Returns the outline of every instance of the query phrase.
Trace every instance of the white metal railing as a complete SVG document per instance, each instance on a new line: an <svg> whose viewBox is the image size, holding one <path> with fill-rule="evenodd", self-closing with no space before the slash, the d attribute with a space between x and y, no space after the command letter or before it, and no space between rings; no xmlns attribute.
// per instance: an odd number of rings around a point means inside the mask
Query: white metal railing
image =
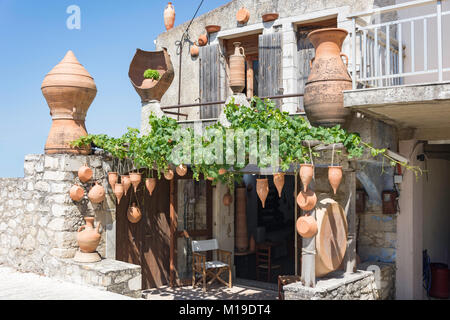
<svg viewBox="0 0 450 320"><path fill-rule="evenodd" d="M438 81L443 82L443 72L449 72L450 68L443 68L442 23L442 17L450 14L450 11L442 12L442 0L417 0L395 5L388 6L350 15L348 18L352 20L351 43L352 47L351 54L352 65L351 70L354 90L359 86L366 87L377 87L397 85L403 84L405 77L432 74L437 74ZM409 8L424 6L432 4L436 4L436 11L430 14L397 20L373 24L366 23L363 17L371 17L376 14L383 14L391 12L395 12ZM423 68L418 71L415 47L417 41L423 41ZM431 56L428 44L429 37L436 37L437 48L435 56ZM437 31L435 35L429 33L427 27L431 19L436 19ZM410 44L407 49L403 43L402 34L409 27L410 39ZM419 23L423 28L423 38L418 39L415 28ZM404 71L406 53L411 63L409 72ZM437 60L437 68L430 68L429 58Z"/></svg>

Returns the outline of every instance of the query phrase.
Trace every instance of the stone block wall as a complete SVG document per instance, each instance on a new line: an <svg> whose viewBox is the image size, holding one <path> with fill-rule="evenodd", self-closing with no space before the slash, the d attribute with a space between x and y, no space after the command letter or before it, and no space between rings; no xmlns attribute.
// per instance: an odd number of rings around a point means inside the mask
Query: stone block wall
<svg viewBox="0 0 450 320"><path fill-rule="evenodd" d="M74 263L72 259L78 249L76 237L78 228L85 223L83 217L88 216L95 217L96 224L101 223L102 236L98 251L103 258L115 259L115 200L111 189L107 181L107 172L111 170L112 161L101 155L82 156L78 155L62 155L26 155L24 165L24 178L10 179L0 178L0 264L8 265L20 271L36 273L51 277L61 277L62 270L66 270L68 275L74 274L73 278L76 283L77 276L66 268L68 261ZM77 174L78 170L83 164L87 164L94 172L93 181L97 181L106 188L106 198L103 203L96 205L89 202L86 194L93 183L84 185L86 190L85 197L80 203L75 203L70 199L69 190L78 179ZM79 275L84 284L98 286L99 282L91 281L86 267L74 267L81 270ZM138 272L132 271L133 279L140 275L140 266ZM107 285L107 290L119 287ZM65 280L70 280L71 276L65 276ZM128 265L133 269L137 266ZM122 293L132 290L129 288Z"/></svg>

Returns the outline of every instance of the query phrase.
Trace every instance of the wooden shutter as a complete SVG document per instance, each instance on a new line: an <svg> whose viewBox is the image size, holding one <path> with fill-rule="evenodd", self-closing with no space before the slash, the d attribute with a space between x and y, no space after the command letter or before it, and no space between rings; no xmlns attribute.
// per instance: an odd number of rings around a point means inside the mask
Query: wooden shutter
<svg viewBox="0 0 450 320"><path fill-rule="evenodd" d="M298 83L298 92L303 93L310 71L310 63L311 59L315 56L315 51L314 47L311 42L306 38L310 30L305 31L300 31L298 34L297 48L298 52L298 68L299 72ZM299 97L300 102L299 107L299 111L304 111L303 102L303 97Z"/></svg>
<svg viewBox="0 0 450 320"><path fill-rule="evenodd" d="M259 36L259 61L258 84L258 92L259 96L271 96L283 94L282 81L282 34L276 31L275 33L262 35ZM277 100L277 104L278 106L281 100Z"/></svg>
<svg viewBox="0 0 450 320"><path fill-rule="evenodd" d="M200 48L199 56L200 62L200 92L201 102L206 102L219 101L221 88L220 83L220 63L219 44L214 45L208 45ZM220 109L219 105L211 105L209 106L202 106L200 109L200 118L203 119L218 118Z"/></svg>

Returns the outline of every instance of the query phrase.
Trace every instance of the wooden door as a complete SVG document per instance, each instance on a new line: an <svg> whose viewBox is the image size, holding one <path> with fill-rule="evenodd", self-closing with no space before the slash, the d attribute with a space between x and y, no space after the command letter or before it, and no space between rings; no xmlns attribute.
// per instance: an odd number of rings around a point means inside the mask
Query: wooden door
<svg viewBox="0 0 450 320"><path fill-rule="evenodd" d="M219 44L209 45L200 48L199 54L200 76L199 78L200 82L200 98L202 103L219 101L221 97L221 79L220 75L221 67L220 63ZM220 111L220 105L209 105L200 107L200 119L209 119L218 118Z"/></svg>
<svg viewBox="0 0 450 320"><path fill-rule="evenodd" d="M263 97L268 96L283 95L282 72L282 35L279 31L271 34L260 35L258 44L259 48L259 52L258 56L259 60L258 85L258 94ZM280 100L274 100L279 107L280 104Z"/></svg>
<svg viewBox="0 0 450 320"><path fill-rule="evenodd" d="M154 288L169 284L170 242L169 182L163 178L158 181L151 197L146 189L144 182L140 184L136 193L130 188L126 196L123 197L116 211L116 259L122 261L142 266L142 289ZM137 203L141 210L142 214L142 218L138 223L134 224L130 223L127 218L127 212L128 208L133 202Z"/></svg>

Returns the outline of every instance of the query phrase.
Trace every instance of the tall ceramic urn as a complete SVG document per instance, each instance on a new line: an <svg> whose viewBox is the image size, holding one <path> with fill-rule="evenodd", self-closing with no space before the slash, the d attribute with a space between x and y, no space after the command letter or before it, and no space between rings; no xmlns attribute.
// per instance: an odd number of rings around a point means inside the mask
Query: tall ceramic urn
<svg viewBox="0 0 450 320"><path fill-rule="evenodd" d="M315 58L311 59L311 70L305 87L304 96L304 108L308 119L312 125L319 126L330 127L339 124L343 125L351 112L343 107L343 90L347 90L352 89L352 80L347 70L348 62L348 57L343 53L341 53L342 45L348 33L345 29L333 28L318 29L308 34L308 38L314 46L316 50ZM346 57L346 63L343 62L342 57Z"/></svg>
<svg viewBox="0 0 450 320"><path fill-rule="evenodd" d="M169 2L164 11L164 23L167 31L173 28L174 27L175 17L175 10L172 4L172 2Z"/></svg>
<svg viewBox="0 0 450 320"><path fill-rule="evenodd" d="M70 142L87 135L85 124L85 118L88 110L97 93L97 89L94 81L92 77L88 72L78 61L73 52L69 50L61 62L52 69L45 77L41 88L44 96L50 109L50 114L53 120L49 135L45 147L45 154L51 154L62 153L85 154L90 154L90 147L80 148L74 148L70 146Z"/></svg>
<svg viewBox="0 0 450 320"><path fill-rule="evenodd" d="M230 87L234 94L241 93L245 87L245 53L244 48L240 46L242 44L239 42L234 42L233 44L235 47L235 53L230 56Z"/></svg>

